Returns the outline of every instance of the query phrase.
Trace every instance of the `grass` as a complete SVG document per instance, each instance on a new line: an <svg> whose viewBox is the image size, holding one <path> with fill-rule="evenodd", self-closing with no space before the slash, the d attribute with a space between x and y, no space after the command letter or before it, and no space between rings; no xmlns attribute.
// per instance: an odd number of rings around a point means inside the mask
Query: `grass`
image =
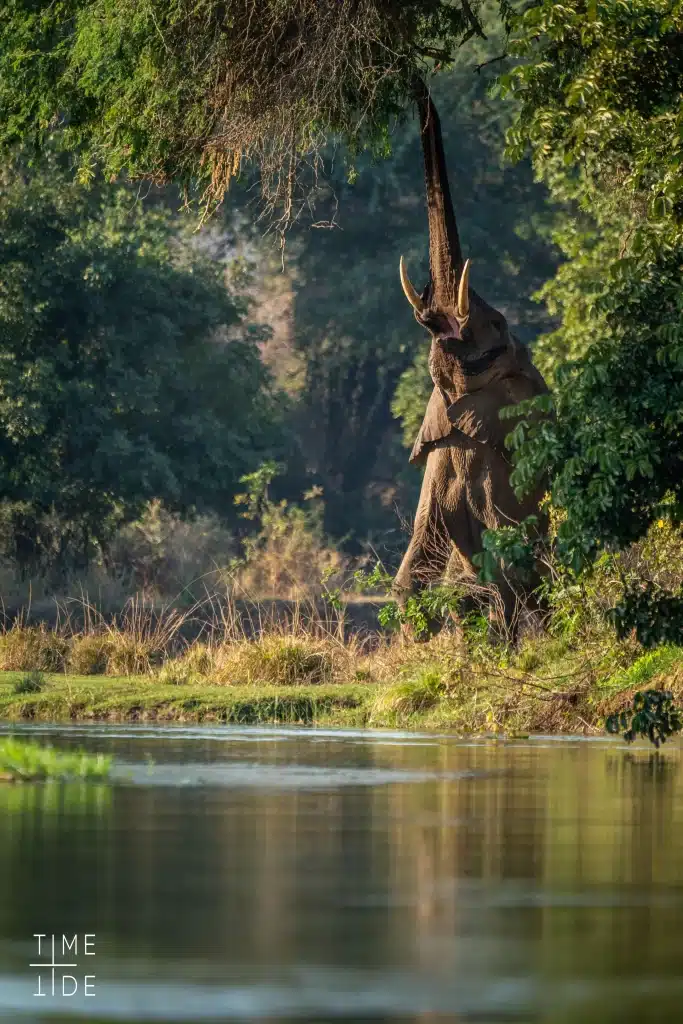
<svg viewBox="0 0 683 1024"><path fill-rule="evenodd" d="M180 686L144 677L106 677L50 675L41 693L17 695L14 691L15 673L0 673L0 717L6 718L50 721L69 720L151 721L209 721L245 724L289 723L294 724L364 724L367 707L374 688L364 684L226 686L207 683Z"/></svg>
<svg viewBox="0 0 683 1024"><path fill-rule="evenodd" d="M26 781L88 779L102 780L109 775L111 759L103 755L91 755L81 751L73 752L63 752L31 742L8 737L0 741L0 780L9 782Z"/></svg>
<svg viewBox="0 0 683 1024"><path fill-rule="evenodd" d="M78 630L69 630L67 622L55 630L16 622L0 633L0 716L6 719L207 721L248 724L292 724L446 729L462 733L599 732L606 716L629 706L636 690L661 686L683 696L683 648L670 646L646 653L631 639L618 642L611 627L594 615L584 614L580 632L573 617L571 628L527 638L517 648L491 643L479 626L458 636L446 630L427 644L404 643L398 637L346 635L339 622L327 624L300 616L287 624L258 618L247 633L228 609L205 623L193 642L182 639L183 618L176 611L165 617L134 604L118 619L105 622L90 611Z"/></svg>
<svg viewBox="0 0 683 1024"><path fill-rule="evenodd" d="M0 672L0 718L48 721L66 720L204 722L243 724L296 724L326 726L390 727L449 730L461 733L597 732L603 729L606 716L629 705L636 690L659 685L672 689L679 700L683 695L683 654L653 657L647 653L624 670L607 678L593 678L580 667L566 662L557 674L531 676L514 667L474 665L447 650L447 640L440 637L434 648L391 649L365 659L375 669L356 669L349 679L320 682L301 681L276 683L268 679L229 684L196 672L186 675L188 659L175 666L171 661L156 675L114 677L45 673L39 691L26 691L16 685L24 678L21 673Z"/></svg>

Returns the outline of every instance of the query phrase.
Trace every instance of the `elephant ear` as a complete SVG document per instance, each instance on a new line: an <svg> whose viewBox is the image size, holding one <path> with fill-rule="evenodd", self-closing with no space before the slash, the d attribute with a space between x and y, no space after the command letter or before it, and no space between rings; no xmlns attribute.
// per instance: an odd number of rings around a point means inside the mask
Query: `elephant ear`
<svg viewBox="0 0 683 1024"><path fill-rule="evenodd" d="M447 413L447 401L440 389L436 385L432 392L423 421L412 450L409 461L413 463L418 463L425 461L433 443L444 439L451 433L453 428Z"/></svg>
<svg viewBox="0 0 683 1024"><path fill-rule="evenodd" d="M509 457L504 441L506 436L513 430L516 419L501 419L499 413L502 408L515 405L542 392L537 382L522 374L493 382L482 390L465 394L448 407L447 414L450 424L463 434L481 443L490 445L506 458Z"/></svg>

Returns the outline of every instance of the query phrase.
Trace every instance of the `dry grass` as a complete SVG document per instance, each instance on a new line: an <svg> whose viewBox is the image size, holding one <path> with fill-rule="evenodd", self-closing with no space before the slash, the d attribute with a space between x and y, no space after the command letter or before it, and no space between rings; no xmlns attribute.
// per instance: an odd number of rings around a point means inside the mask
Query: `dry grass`
<svg viewBox="0 0 683 1024"><path fill-rule="evenodd" d="M20 622L0 634L0 669L7 671L27 671L31 670L53 672L65 669L69 648L69 640L61 631L48 629L44 626L27 626Z"/></svg>
<svg viewBox="0 0 683 1024"><path fill-rule="evenodd" d="M489 641L483 632L445 629L428 644L413 644L397 636L348 634L341 615L320 616L312 606L296 605L289 621L283 623L257 603L246 623L228 594L182 613L172 610L163 613L134 600L119 617L106 620L88 605L77 620L64 615L55 631L18 620L0 633L0 671L60 673L69 694L58 697L55 681L47 682L37 694L8 692L8 714L31 714L66 707L72 717L88 716L91 708L104 706L108 682L93 677L107 676L114 690L128 676L132 689L121 706L112 698L112 715L142 714L168 706L168 716L228 715L225 720L269 720L318 721L360 724L448 729L460 732L589 732L601 729L604 716L627 705L636 690L661 685L683 692L683 648L669 647L646 653L631 641L620 644L604 625L584 626L578 636L528 636L516 649ZM77 700L71 693L71 678L93 678L92 688L83 687ZM352 687L359 688L350 705L343 694ZM177 691L175 699L162 695Z"/></svg>

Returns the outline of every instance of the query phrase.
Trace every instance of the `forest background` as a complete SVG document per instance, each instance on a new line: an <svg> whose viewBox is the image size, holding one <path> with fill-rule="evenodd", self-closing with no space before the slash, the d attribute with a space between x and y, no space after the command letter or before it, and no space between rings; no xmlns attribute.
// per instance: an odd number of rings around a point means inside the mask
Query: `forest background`
<svg viewBox="0 0 683 1024"><path fill-rule="evenodd" d="M427 273L423 184L417 132L405 91L415 66L437 73L430 80L442 118L460 231L478 289L503 310L553 386L554 420L520 422L510 439L517 488L545 473L554 514L553 576L556 597L607 565L620 597L611 620L645 644L677 639L683 619L681 580L633 554L656 529L673 552L681 519L681 83L681 5L660 0L477 5L436 0L403 8L365 3L368 33L349 35L332 8L319 8L341 32L333 41L351 60L339 94L328 110L306 93L284 104L285 80L268 64L269 106L262 121L246 51L235 50L221 4L159 6L146 0L132 20L105 0L94 9L77 1L45 8L16 0L0 19L0 143L5 154L0 194L0 469L1 551L11 584L49 589L96 585L193 595L194 582L238 580L256 596L291 596L370 556L391 571L401 554L420 479L405 461L429 391L425 344L400 293L396 257L405 253L416 277ZM286 247L276 247L259 219L257 178L225 153L194 152L192 129L223 96L187 79L187 61L233 54L263 132L271 115L284 116L305 151L322 122L341 130L296 177L306 201L292 213L286 176L261 162L262 175L285 184ZM197 213L181 212L181 193L161 179L187 180L190 171L206 179L214 215L197 231ZM487 536L484 566L526 556L524 529ZM118 171L145 160L162 170L132 187ZM349 125L359 101L370 111L369 147ZM385 31L394 31L399 63L384 75ZM352 64L358 55L377 28L369 65ZM251 28L250 8L235 4L229 16ZM317 37L311 11L301 22L309 46ZM291 16L274 0L267 17ZM184 46L178 25L198 33ZM307 55L294 34L292 53Z"/></svg>
<svg viewBox="0 0 683 1024"><path fill-rule="evenodd" d="M213 218L198 230L197 213L184 211L177 189L80 183L65 157L52 153L37 161L22 153L4 168L0 187L2 417L5 434L0 512L5 602L12 605L32 588L33 598L85 588L111 603L140 588L164 599L241 577L252 596L289 596L317 591L324 571L372 555L390 567L399 561L421 481L406 459L431 388L427 367L428 340L413 319L400 287L397 258L404 253L417 277L427 276L427 237L422 163L416 117L392 125L390 159L361 154L349 176L349 153L331 143L323 155L324 167L284 245L260 214L255 172L234 181ZM502 25L486 40L476 39L435 85L462 238L473 258L475 285L504 311L520 337L532 344L553 322L535 293L552 275L560 259L550 234L556 213L527 160L514 165L504 159L505 134L515 107L489 95L498 69L487 62L505 47ZM69 335L70 355L53 343L58 333ZM241 496L251 489L257 502L246 509Z"/></svg>

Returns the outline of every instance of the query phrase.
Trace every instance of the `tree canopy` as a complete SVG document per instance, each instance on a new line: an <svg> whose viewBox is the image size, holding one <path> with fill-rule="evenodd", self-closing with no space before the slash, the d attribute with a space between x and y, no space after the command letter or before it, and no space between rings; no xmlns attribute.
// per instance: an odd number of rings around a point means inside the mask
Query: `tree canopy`
<svg viewBox="0 0 683 1024"><path fill-rule="evenodd" d="M83 177L100 168L107 176L125 174L157 181L199 181L208 205L220 201L243 156L254 157L260 162L264 193L273 201L281 200L284 219L289 221L299 164L313 159L330 134L340 135L354 148L385 149L388 120L405 108L415 73L452 58L460 41L482 32L475 0L202 0L66 0L41 4L32 0L8 0L0 14L0 145L42 142L46 133L60 126L64 145L78 153Z"/></svg>

